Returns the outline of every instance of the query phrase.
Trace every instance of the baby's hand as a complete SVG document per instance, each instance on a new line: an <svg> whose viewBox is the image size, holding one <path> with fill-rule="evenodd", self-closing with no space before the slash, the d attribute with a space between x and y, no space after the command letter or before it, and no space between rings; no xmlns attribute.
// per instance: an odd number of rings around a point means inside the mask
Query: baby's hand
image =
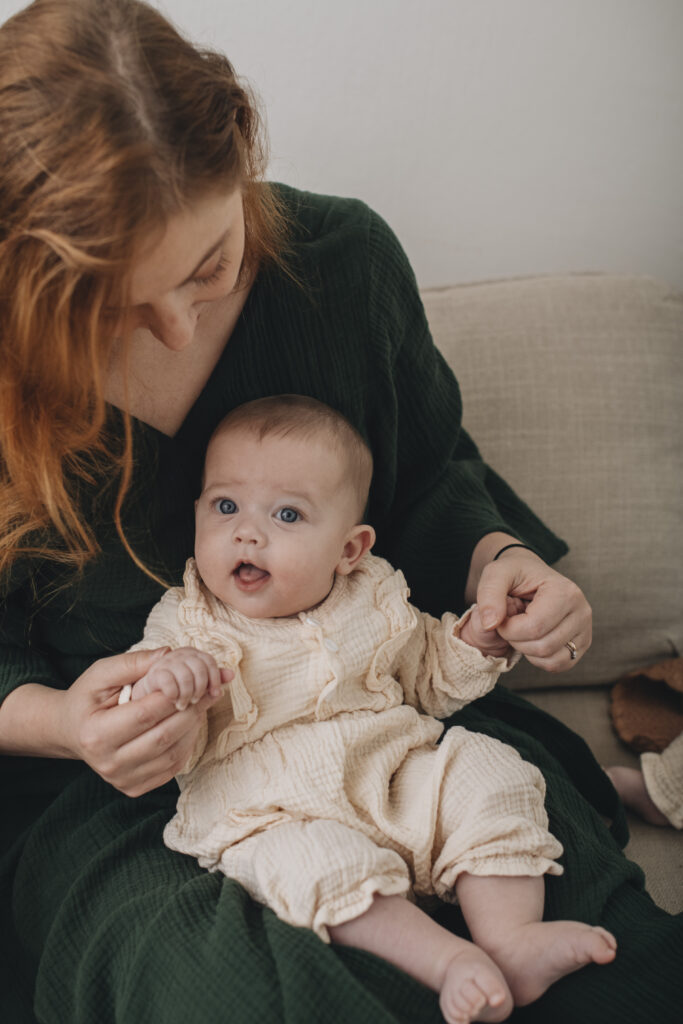
<svg viewBox="0 0 683 1024"><path fill-rule="evenodd" d="M177 711L185 710L189 704L196 704L207 691L211 697L219 697L222 691L221 671L212 656L196 649L187 647L173 650L162 656L132 688L131 699L138 700L154 691L161 691L174 701Z"/></svg>
<svg viewBox="0 0 683 1024"><path fill-rule="evenodd" d="M510 645L501 637L496 629L485 629L482 623L479 608L475 605L468 620L461 629L459 635L464 642L476 648L485 656L499 657L508 656L512 649ZM519 598L507 596L507 619L524 612L525 603Z"/></svg>

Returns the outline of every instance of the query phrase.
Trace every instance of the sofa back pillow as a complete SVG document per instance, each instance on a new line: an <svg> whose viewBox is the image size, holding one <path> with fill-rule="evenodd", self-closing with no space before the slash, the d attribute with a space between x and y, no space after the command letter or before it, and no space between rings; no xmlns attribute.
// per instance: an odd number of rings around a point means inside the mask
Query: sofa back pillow
<svg viewBox="0 0 683 1024"><path fill-rule="evenodd" d="M556 567L579 583L594 608L593 648L571 672L551 675L522 662L505 682L515 688L604 684L628 672L683 652L683 294L649 278L600 274L580 274L507 280L426 290L422 293L434 339L455 372L463 393L465 426L479 446L482 456L570 546L570 552Z"/></svg>

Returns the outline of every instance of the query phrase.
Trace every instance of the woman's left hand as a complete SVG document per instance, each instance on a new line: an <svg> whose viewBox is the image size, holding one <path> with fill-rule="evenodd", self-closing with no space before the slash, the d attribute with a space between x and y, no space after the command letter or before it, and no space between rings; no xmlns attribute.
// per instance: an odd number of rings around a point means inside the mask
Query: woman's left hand
<svg viewBox="0 0 683 1024"><path fill-rule="evenodd" d="M583 593L576 584L553 569L532 552L522 547L514 547L502 553L500 557L484 566L477 587L476 599L486 629L497 628L500 635L516 650L523 654L531 664L550 672L559 672L574 667L592 643L592 611ZM523 613L507 618L507 595L523 599L526 605Z"/></svg>

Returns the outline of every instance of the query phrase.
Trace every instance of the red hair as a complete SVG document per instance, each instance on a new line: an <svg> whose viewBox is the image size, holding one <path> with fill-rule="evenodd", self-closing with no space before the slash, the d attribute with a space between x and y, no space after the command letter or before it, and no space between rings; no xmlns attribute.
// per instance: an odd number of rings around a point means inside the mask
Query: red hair
<svg viewBox="0 0 683 1024"><path fill-rule="evenodd" d="M107 434L104 378L109 352L104 321L105 307L125 305L132 256L143 238L163 229L169 218L211 191L242 189L246 232L244 267L250 270L269 260L282 265L288 224L275 194L262 179L267 158L255 103L224 56L188 43L154 8L139 0L38 0L0 26L0 459L0 572L24 554L53 557L79 568L100 549L78 499L101 471L118 473L119 488L115 511L117 529L132 558L144 568L125 539L120 511L132 470L132 440L128 416L123 441Z"/></svg>

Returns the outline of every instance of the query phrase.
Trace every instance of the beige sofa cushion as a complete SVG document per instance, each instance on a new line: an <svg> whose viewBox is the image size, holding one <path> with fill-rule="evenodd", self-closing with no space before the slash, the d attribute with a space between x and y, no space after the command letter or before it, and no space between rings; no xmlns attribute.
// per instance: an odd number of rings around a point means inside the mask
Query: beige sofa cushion
<svg viewBox="0 0 683 1024"><path fill-rule="evenodd" d="M683 295L648 278L592 274L518 279L426 290L423 296L434 338L457 375L464 397L464 423L486 459L554 530L567 540L572 551L557 566L581 585L594 608L594 640L592 650L570 673L551 676L523 662L508 679L514 687L605 683L628 671L683 652Z"/></svg>

